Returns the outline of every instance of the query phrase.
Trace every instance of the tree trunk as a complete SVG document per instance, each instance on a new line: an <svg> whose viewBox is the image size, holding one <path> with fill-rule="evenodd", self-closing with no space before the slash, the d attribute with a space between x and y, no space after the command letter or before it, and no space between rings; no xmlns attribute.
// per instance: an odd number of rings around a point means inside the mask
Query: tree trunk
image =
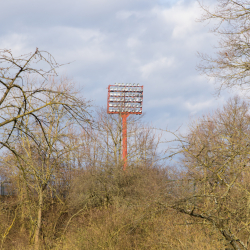
<svg viewBox="0 0 250 250"><path fill-rule="evenodd" d="M43 198L43 192L42 188L40 188L39 193L39 203L38 210L37 225L35 233L35 248L33 249L38 250L39 250L40 240L39 238L41 229L41 224L42 214Z"/></svg>

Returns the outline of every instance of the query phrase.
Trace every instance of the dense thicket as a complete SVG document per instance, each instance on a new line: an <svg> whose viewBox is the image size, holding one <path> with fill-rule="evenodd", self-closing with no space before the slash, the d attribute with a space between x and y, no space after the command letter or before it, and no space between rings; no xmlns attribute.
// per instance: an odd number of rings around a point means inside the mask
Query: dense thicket
<svg viewBox="0 0 250 250"><path fill-rule="evenodd" d="M135 158L133 153L130 154L127 172L122 170L122 160L119 156L121 129L119 115L105 118L97 116L99 127L80 131L63 125L62 142L58 133L54 133L58 155L39 150L24 136L22 141L17 141L16 149L22 157L23 162L7 151L1 158L1 172L14 191L14 195L2 196L1 205L1 223L2 249L22 249L33 248L37 231L37 224L41 215L39 236L41 249L184 249L222 249L230 246L236 249L247 249L249 238L249 154L250 130L249 104L237 98L229 100L224 107L204 116L190 124L187 135L176 135L179 142L177 152L180 158L175 158L175 166L170 166L159 160L158 139L151 128L138 129L139 120L129 120L131 150L136 150L139 157ZM100 129L100 124L107 124L112 127L113 137L108 133L104 125ZM63 141L64 146L60 146Z"/></svg>

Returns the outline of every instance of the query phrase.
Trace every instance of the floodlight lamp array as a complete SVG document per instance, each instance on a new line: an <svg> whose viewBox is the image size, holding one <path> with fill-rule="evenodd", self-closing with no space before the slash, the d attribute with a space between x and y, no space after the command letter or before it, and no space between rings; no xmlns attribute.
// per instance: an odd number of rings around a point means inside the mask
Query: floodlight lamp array
<svg viewBox="0 0 250 250"><path fill-rule="evenodd" d="M109 85L108 88L108 99L107 112L110 113L121 113L136 114L140 114L142 113L143 91L143 86L139 84L123 83L116 83L113 85Z"/></svg>
<svg viewBox="0 0 250 250"><path fill-rule="evenodd" d="M118 86L129 87L140 86L140 84L138 83L116 83L113 85Z"/></svg>

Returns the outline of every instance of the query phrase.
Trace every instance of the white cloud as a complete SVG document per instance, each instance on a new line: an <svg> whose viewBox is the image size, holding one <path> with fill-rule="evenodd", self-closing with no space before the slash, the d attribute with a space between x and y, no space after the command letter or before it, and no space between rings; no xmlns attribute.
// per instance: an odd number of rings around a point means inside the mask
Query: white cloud
<svg viewBox="0 0 250 250"><path fill-rule="evenodd" d="M25 34L11 33L9 34L7 34L1 37L0 42L0 48L3 49L11 49L11 50L14 55L18 55L27 53L31 52L27 47L27 41L28 39L26 35Z"/></svg>
<svg viewBox="0 0 250 250"><path fill-rule="evenodd" d="M166 69L174 66L175 65L175 61L174 57L166 58L168 57L163 57L156 60L141 66L140 69L140 70L142 74L142 78L147 78L151 75L156 74L160 71L162 70L166 70Z"/></svg>
<svg viewBox="0 0 250 250"><path fill-rule="evenodd" d="M175 39L182 39L184 38L191 33L195 32L198 28L199 30L199 25L197 24L196 19L200 16L201 12L198 6L197 2L192 2L189 6L185 6L181 1L175 5L168 9L163 9L163 10L158 7L153 10L165 20L166 24L171 25L173 26L172 37Z"/></svg>

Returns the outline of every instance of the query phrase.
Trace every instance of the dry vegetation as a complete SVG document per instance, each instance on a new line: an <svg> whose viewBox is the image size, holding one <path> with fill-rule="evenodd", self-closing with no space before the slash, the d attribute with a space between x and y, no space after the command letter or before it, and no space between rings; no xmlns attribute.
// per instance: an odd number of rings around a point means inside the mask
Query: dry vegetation
<svg viewBox="0 0 250 250"><path fill-rule="evenodd" d="M158 151L159 139L151 128L140 129L138 125L142 121L131 118L129 122L129 139L130 145L136 153L131 153L127 171L122 171L121 146L121 121L119 115L109 116L99 112L95 119L99 121L98 126L83 130L78 130L63 123L63 129L59 130L58 120L52 119L50 129L46 133L48 140L53 133L53 151L40 135L39 148L21 132L15 140L18 157L11 152L5 152L1 158L1 174L15 195L5 195L1 197L0 232L2 237L1 242L2 249L83 249L248 249L250 233L249 228L249 154L250 118L248 114L249 104L237 98L228 101L225 107L190 124L189 131L186 136L176 135L179 146L175 149L179 156L177 166L168 166L160 157ZM112 134L107 133L112 126ZM59 121L64 120L57 114ZM55 124L56 130L52 129Z"/></svg>

